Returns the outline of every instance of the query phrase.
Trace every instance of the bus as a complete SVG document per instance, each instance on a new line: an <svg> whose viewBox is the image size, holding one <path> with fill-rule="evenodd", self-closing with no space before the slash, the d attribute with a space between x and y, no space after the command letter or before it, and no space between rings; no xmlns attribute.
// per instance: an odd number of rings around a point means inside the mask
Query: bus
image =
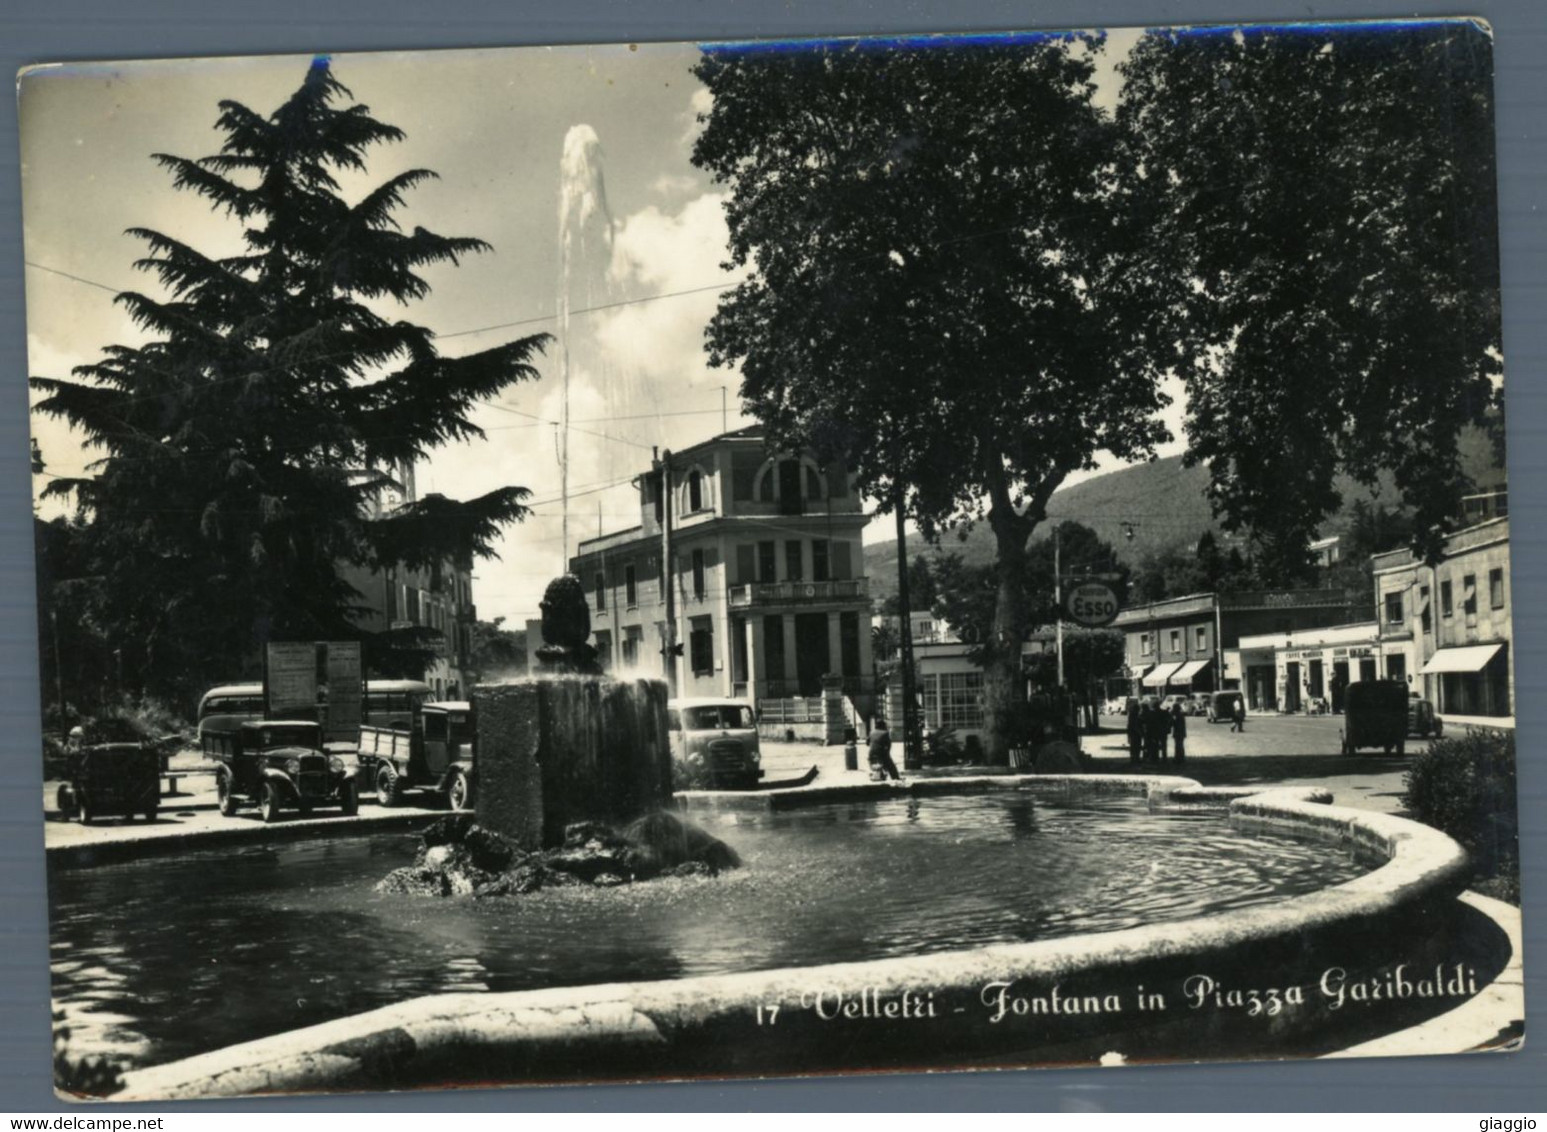
<svg viewBox="0 0 1547 1132"><path fill-rule="evenodd" d="M249 720L262 720L264 716L264 688L260 682L219 685L211 688L202 696L197 709L197 726L201 743L206 726L215 730L230 730ZM363 705L363 721L382 727L409 727L418 708L433 697L432 688L422 680L367 680Z"/></svg>

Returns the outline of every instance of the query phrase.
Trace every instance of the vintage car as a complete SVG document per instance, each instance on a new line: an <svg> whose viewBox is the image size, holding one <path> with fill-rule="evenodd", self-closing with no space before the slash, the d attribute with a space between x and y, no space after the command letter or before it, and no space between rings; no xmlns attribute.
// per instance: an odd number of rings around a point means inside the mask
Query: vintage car
<svg viewBox="0 0 1547 1132"><path fill-rule="evenodd" d="M710 788L752 789L763 776L757 723L752 707L743 701L709 697L672 700L668 704L668 726L673 758L696 770L702 769Z"/></svg>
<svg viewBox="0 0 1547 1132"><path fill-rule="evenodd" d="M443 796L452 810L466 810L474 806L476 781L474 759L476 726L470 702L464 701L424 702L414 709L409 725L386 727L363 725L360 732L359 759L361 780L373 784L379 804L390 807L399 804L407 790L426 790Z"/></svg>
<svg viewBox="0 0 1547 1132"><path fill-rule="evenodd" d="M1345 691L1341 753L1351 755L1361 748L1380 747L1384 753L1403 755L1408 727L1408 699L1406 685L1399 680L1365 680L1350 684Z"/></svg>
<svg viewBox="0 0 1547 1132"><path fill-rule="evenodd" d="M264 822L277 821L285 809L296 809L304 818L316 807L338 806L346 817L358 812L359 794L355 768L341 755L323 753L321 726L313 721L247 720L229 728L203 728L200 739L206 757L217 761L216 790L221 814L231 816L243 804L256 802Z"/></svg>
<svg viewBox="0 0 1547 1132"><path fill-rule="evenodd" d="M1206 711L1208 723L1228 722L1233 719L1238 706L1243 704L1242 692L1227 690L1212 693L1208 695Z"/></svg>
<svg viewBox="0 0 1547 1132"><path fill-rule="evenodd" d="M1441 737L1443 722L1436 712L1431 702L1416 696L1410 696L1408 703L1408 715L1407 734L1422 737Z"/></svg>
<svg viewBox="0 0 1547 1132"><path fill-rule="evenodd" d="M161 757L154 745L143 743L108 743L89 746L71 752L66 761L66 780L58 788L56 799L60 813L66 817L78 816L84 825L97 818L113 816L129 818L142 814L149 822L156 819L159 804Z"/></svg>

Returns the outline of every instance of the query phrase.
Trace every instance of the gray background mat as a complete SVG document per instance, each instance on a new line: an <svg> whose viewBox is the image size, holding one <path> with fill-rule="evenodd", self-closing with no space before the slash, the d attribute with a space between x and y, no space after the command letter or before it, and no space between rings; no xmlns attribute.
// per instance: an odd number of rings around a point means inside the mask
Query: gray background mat
<svg viewBox="0 0 1547 1132"><path fill-rule="evenodd" d="M1498 146L1515 603L1528 1018L1547 1007L1542 926L1547 922L1546 771L1538 760L1547 719L1547 675L1534 666L1546 656L1547 535L1535 527L1547 501L1547 323L1541 311L1547 292L1543 133L1547 115L1547 7L1538 0L1396 4L1357 0L1320 4L1238 0L950 0L880 3L863 0L782 0L778 3L667 0L646 6L619 0L469 0L455 3L276 0L241 5L210 0L11 0L0 7L0 71L10 75L27 63L69 60L907 32L1150 25L1196 22L1472 15L1489 19L1495 32ZM494 1111L787 1109L1340 1110L1467 1110L1502 1115L1547 1109L1547 1045L1531 1040L1514 1055L1081 1070L547 1088L246 1101L174 1106L170 1110L490 1110ZM39 703L29 481L24 302L15 106L0 117L0 764L0 1111L100 1113L139 1106L65 1107L51 1092L44 873L40 814Z"/></svg>

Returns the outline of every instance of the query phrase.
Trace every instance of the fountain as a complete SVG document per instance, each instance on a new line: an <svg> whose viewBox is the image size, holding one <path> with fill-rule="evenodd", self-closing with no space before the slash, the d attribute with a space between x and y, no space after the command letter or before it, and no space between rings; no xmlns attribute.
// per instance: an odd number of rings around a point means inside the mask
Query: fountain
<svg viewBox="0 0 1547 1132"><path fill-rule="evenodd" d="M671 761L666 722L667 689L661 680L614 680L601 675L589 638L589 614L580 580L567 574L549 584L542 603L543 646L536 651L544 670L536 677L474 688L473 702L479 730L477 815L479 824L506 837L526 851L562 844L566 828L582 821L618 828L644 815L672 807Z"/></svg>
<svg viewBox="0 0 1547 1132"><path fill-rule="evenodd" d="M475 814L452 814L424 830L415 863L391 871L375 888L388 895L504 897L581 884L607 887L665 876L714 875L741 862L730 846L668 812L674 808L664 682L656 680L615 681L604 676L590 644L589 613L581 583L570 574L552 580L541 603L543 643L535 652L543 668L537 677L478 687L473 692L479 784Z"/></svg>

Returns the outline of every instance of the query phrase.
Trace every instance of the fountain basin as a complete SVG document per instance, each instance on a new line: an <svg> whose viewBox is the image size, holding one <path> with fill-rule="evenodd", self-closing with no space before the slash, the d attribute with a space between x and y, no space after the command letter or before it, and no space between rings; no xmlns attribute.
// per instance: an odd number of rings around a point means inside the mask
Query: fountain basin
<svg viewBox="0 0 1547 1132"><path fill-rule="evenodd" d="M1119 930L867 960L671 979L492 993L434 995L127 1074L123 1100L487 1082L775 1073L839 1069L895 1070L983 1063L1002 1065L1094 1061L1112 1053L1129 1060L1334 1052L1455 1007L1506 965L1510 947L1455 899L1467 875L1464 855L1448 837L1413 822L1311 802L1307 790L1209 793L1188 780L1121 776L925 780L902 788L917 794L1026 789L1051 796L1120 793L1148 797L1153 805L1227 805L1233 825L1275 831L1372 856L1384 864L1333 887L1243 909ZM1360 1004L1347 989L1388 980L1399 963L1408 982L1436 967L1461 985L1456 993ZM682 799L688 808L760 805L773 809L842 799L831 787L727 798L696 794ZM1286 994L1297 986L1306 1004L1258 1014L1228 1003L1232 989ZM1222 998L1194 1005L1183 986L1199 977L1211 980ZM1336 970L1345 1001L1334 1009L1318 983ZM867 783L846 791L852 801L876 796Z"/></svg>

